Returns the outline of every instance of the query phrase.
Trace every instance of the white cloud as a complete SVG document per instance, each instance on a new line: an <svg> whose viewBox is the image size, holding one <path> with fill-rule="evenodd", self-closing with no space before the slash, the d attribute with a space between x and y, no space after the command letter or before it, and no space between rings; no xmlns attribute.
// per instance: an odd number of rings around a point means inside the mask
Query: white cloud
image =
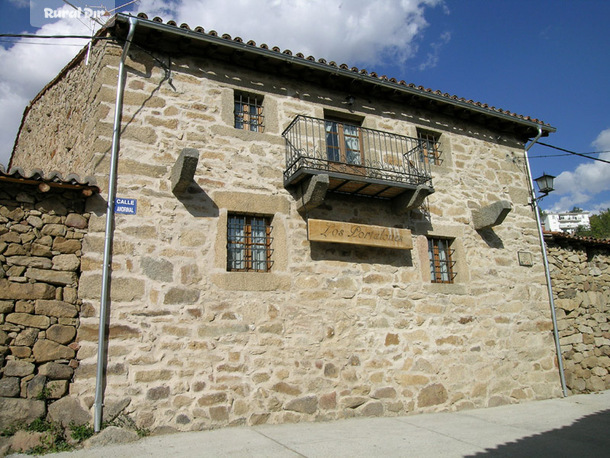
<svg viewBox="0 0 610 458"><path fill-rule="evenodd" d="M558 194L566 194L554 205L553 210L558 211L572 208L574 206L581 206L586 203L591 201L597 194L610 190L610 164L597 161L588 161L577 166L575 170L562 172L555 180L555 189ZM601 132L592 144L598 151L610 151L610 129L610 128ZM610 152L606 152L599 155L598 157L606 161L610 161Z"/></svg>
<svg viewBox="0 0 610 458"><path fill-rule="evenodd" d="M609 200L602 202L594 205L588 209L594 214L599 214L599 213L607 211L610 207L610 200Z"/></svg>
<svg viewBox="0 0 610 458"><path fill-rule="evenodd" d="M9 2L10 3L19 8L26 8L30 6L30 1L28 0L8 0Z"/></svg>
<svg viewBox="0 0 610 458"><path fill-rule="evenodd" d="M383 62L403 63L417 52L417 38L427 26L424 15L426 7L445 6L443 0L179 0L170 1L155 0L143 0L120 11L146 12L151 20L156 14L166 21L173 19L179 24L185 22L192 28L201 25L206 31L213 30L255 41L259 45L263 43L316 57L366 68L370 71ZM45 45L25 44L32 41L23 39L9 48L0 47L0 58L4 64L0 68L0 163L7 164L23 111L28 102L39 92L78 51L79 47L62 46L63 40L44 40ZM62 20L37 30L37 34L79 34L90 32L76 20ZM126 4L116 0L115 5Z"/></svg>
<svg viewBox="0 0 610 458"><path fill-rule="evenodd" d="M271 46L276 46L316 57L357 66L378 64L388 59L403 63L417 50L414 40L428 24L424 17L425 6L442 5L442 0L324 0L240 0L236 1L216 0L186 0L170 2L161 2L157 0L141 0L134 9L153 15L159 15L165 20L173 19L179 24L185 21L190 27L201 26L207 31L213 30Z"/></svg>
<svg viewBox="0 0 610 458"><path fill-rule="evenodd" d="M24 109L32 98L73 58L86 42L85 40L69 39L56 40L46 39L33 39L19 39L11 48L0 47L0 60L3 64L0 69L0 163L7 165ZM91 30L87 26L74 19L67 19L45 25L36 31L36 35L91 35Z"/></svg>
<svg viewBox="0 0 610 458"><path fill-rule="evenodd" d="M431 44L431 51L427 55L426 61L419 65L418 68L421 71L436 67L440 58L440 52L444 45L446 45L451 39L451 32L444 32L437 41Z"/></svg>
<svg viewBox="0 0 610 458"><path fill-rule="evenodd" d="M602 151L610 151L610 127L601 132L596 139L592 144L597 150Z"/></svg>

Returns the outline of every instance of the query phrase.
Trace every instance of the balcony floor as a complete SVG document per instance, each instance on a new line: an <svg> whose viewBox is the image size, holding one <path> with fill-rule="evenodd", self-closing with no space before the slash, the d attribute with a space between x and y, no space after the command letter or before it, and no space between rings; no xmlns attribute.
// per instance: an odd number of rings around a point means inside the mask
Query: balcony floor
<svg viewBox="0 0 610 458"><path fill-rule="evenodd" d="M323 171L315 169L311 169L301 168L293 176L288 178L285 183L286 187L296 185L303 180L311 176L325 174L329 175L329 186L328 191L352 195L385 199L391 199L405 192L415 189L416 185L366 176L353 175L334 171Z"/></svg>

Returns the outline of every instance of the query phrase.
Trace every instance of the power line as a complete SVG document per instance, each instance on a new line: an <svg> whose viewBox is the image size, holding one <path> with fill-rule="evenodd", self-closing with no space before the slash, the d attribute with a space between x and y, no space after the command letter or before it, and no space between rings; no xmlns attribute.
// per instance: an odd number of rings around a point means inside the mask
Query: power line
<svg viewBox="0 0 610 458"><path fill-rule="evenodd" d="M73 47L77 47L82 48L84 44L68 43L43 43L27 42L18 43L21 45L25 45L46 46L56 46ZM8 40L4 40L0 39L0 43L5 43L14 44L18 42Z"/></svg>
<svg viewBox="0 0 610 458"><path fill-rule="evenodd" d="M113 39L109 37L93 37L90 35L46 35L24 34L0 34L0 38L30 38L53 39L61 39L70 38L85 39L89 40L94 39Z"/></svg>
<svg viewBox="0 0 610 458"><path fill-rule="evenodd" d="M548 155L539 155L533 156L535 155L529 156L530 159L537 158L551 158L560 157L571 156L571 154L552 154Z"/></svg>
<svg viewBox="0 0 610 458"><path fill-rule="evenodd" d="M610 161L594 157L584 154L575 152L562 148L551 145L541 142L537 142L537 144L544 146L561 151L574 155L601 162L610 164Z"/></svg>
<svg viewBox="0 0 610 458"><path fill-rule="evenodd" d="M0 34L0 38L22 38L45 39L62 39L71 38L91 40L105 40L103 39L113 40L113 37L97 37L85 35L46 35L24 34ZM537 144L539 145L566 152L568 154L552 155L545 155L531 156L531 158L561 157L563 156L574 155L601 162L610 164L610 161L590 156L589 154L598 154L605 153L610 151L605 151L593 152L585 154L572 151L559 147L551 145L538 141ZM26 44L46 44L44 43L23 43ZM165 64L160 61L159 62L165 67ZM8 41L0 40L0 42L6 42ZM69 45L72 46L79 46L77 45Z"/></svg>
<svg viewBox="0 0 610 458"><path fill-rule="evenodd" d="M559 154L539 155L534 155L528 156L531 158L538 158L561 157L570 156L573 154L569 153L565 153L567 154ZM610 151L595 151L597 152L593 152L581 153L584 154L589 155L606 153L610 153ZM590 159L594 159L596 158L592 158Z"/></svg>
<svg viewBox="0 0 610 458"><path fill-rule="evenodd" d="M23 34L0 34L0 38L19 38L60 39L71 38L91 40L108 40L112 41L116 38L108 36L100 36L98 37L86 35L45 35ZM168 65L157 58L149 51L133 43L133 45L148 53L155 60L167 71L169 71ZM51 45L51 43L23 42L18 44L47 45ZM18 43L17 41L0 40L0 42L7 42ZM81 46L79 45L64 45L67 46Z"/></svg>

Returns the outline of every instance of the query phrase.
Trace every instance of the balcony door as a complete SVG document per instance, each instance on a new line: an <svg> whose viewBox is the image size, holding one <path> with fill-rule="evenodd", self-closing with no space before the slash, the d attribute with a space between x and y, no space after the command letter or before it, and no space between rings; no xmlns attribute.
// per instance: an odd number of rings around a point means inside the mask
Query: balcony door
<svg viewBox="0 0 610 458"><path fill-rule="evenodd" d="M359 126L345 123L339 120L329 119L325 119L326 152L330 170L361 175L365 175L364 164L364 159L362 149L362 132Z"/></svg>

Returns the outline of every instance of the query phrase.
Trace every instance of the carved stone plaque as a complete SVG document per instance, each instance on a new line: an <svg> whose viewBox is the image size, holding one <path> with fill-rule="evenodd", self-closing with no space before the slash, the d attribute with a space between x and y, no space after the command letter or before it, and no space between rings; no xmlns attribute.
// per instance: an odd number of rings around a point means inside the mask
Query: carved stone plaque
<svg viewBox="0 0 610 458"><path fill-rule="evenodd" d="M317 241L360 245L382 247L400 249L413 249L411 231L407 229L393 228L380 226L348 223L324 220L308 219L308 237L310 241Z"/></svg>

